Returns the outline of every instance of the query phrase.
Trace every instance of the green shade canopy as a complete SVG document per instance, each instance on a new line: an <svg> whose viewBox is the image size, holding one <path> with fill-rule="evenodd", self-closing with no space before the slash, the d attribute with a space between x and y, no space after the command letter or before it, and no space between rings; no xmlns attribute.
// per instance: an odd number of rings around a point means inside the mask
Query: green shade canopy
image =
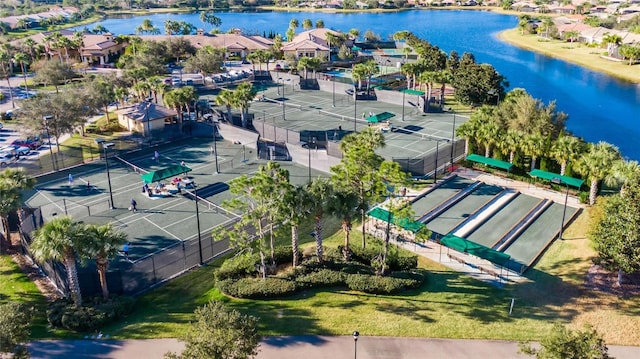
<svg viewBox="0 0 640 359"><path fill-rule="evenodd" d="M426 226L422 223L405 218L401 218L395 221L393 214L387 210L379 207L376 207L369 211L368 215L372 217L386 222L390 219L393 224L411 232L416 233L422 229L422 228Z"/></svg>
<svg viewBox="0 0 640 359"><path fill-rule="evenodd" d="M420 96L425 94L425 92L411 89L404 89L400 91L402 92L411 95L420 95Z"/></svg>
<svg viewBox="0 0 640 359"><path fill-rule="evenodd" d="M145 183L149 184L173 177L192 171L192 169L188 167L180 165L175 165L159 170L150 172L140 176Z"/></svg>
<svg viewBox="0 0 640 359"><path fill-rule="evenodd" d="M535 169L528 173L532 177L539 178L551 181L556 183L565 184L576 188L580 188L584 182L583 180L571 177L561 175L556 173Z"/></svg>
<svg viewBox="0 0 640 359"><path fill-rule="evenodd" d="M363 49L359 47L354 45L351 49L353 51L360 51Z"/></svg>
<svg viewBox="0 0 640 359"><path fill-rule="evenodd" d="M385 121L395 116L396 115L388 112L381 112L383 113L376 114L372 116L367 117L366 120L367 122L376 123Z"/></svg>
<svg viewBox="0 0 640 359"><path fill-rule="evenodd" d="M482 156L475 154L469 154L466 159L470 161L484 164L489 166L494 167L508 171L510 171L513 166L514 165L508 162Z"/></svg>
<svg viewBox="0 0 640 359"><path fill-rule="evenodd" d="M442 244L457 251L470 254L483 259L489 260L490 262L504 266L510 259L510 255L494 250L490 248L463 238L448 234L440 240Z"/></svg>

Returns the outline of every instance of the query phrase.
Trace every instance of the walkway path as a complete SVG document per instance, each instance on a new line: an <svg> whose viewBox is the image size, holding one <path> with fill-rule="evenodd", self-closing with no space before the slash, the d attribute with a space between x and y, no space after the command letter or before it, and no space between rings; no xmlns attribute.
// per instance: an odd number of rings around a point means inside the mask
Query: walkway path
<svg viewBox="0 0 640 359"><path fill-rule="evenodd" d="M436 358L458 359L495 358L505 359L514 358L531 358L518 354L518 346L517 342L486 340L469 340L378 337L369 337L361 335L357 342L357 353L354 353L355 345L353 337L347 336L332 337L324 336L282 337L268 337L262 341L257 359L311 359L344 358L373 359ZM183 344L174 339L152 339L150 340L85 340L63 341L36 341L30 344L31 358L37 359L64 358L68 359L85 358L102 358L119 359L142 358L148 359L161 358L166 351L181 351ZM634 359L640 357L640 347L618 346L609 346L609 354L618 359Z"/></svg>

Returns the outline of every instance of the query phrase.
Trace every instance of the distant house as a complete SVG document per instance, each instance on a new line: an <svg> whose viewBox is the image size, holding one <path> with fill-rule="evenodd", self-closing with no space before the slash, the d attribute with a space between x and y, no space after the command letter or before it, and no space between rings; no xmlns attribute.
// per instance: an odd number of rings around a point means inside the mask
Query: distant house
<svg viewBox="0 0 640 359"><path fill-rule="evenodd" d="M4 17L0 18L0 22L5 24L11 29L17 29L20 19L24 19L27 21L28 27L34 27L39 26L41 21L45 19L53 18L58 17L69 18L75 13L79 11L79 9L72 7L54 7L49 8L49 11L33 14L12 16Z"/></svg>
<svg viewBox="0 0 640 359"><path fill-rule="evenodd" d="M285 57L289 54L298 59L304 57L314 57L329 58L330 50L330 45L327 40L327 34L330 33L337 36L340 33L326 28L319 28L305 31L295 36L290 43L289 41L283 45L283 50Z"/></svg>
<svg viewBox="0 0 640 359"><path fill-rule="evenodd" d="M95 64L104 65L113 62L115 58L123 53L127 43L120 43L116 42L113 35L109 33L105 34L83 34L83 47L80 48L80 54L82 62L88 64Z"/></svg>
<svg viewBox="0 0 640 359"><path fill-rule="evenodd" d="M220 34L207 34L202 30L198 30L196 35L148 35L140 36L143 40L152 41L166 41L177 38L182 38L188 41L197 49L207 46L215 48L226 49L226 58L235 57L244 60L251 53L260 50L269 50L273 44L273 41L264 37L254 35L252 36L244 35L240 32Z"/></svg>
<svg viewBox="0 0 640 359"><path fill-rule="evenodd" d="M164 130L165 125L173 123L178 114L175 110L149 102L142 102L114 111L117 115L119 124L132 132L136 132L146 136L156 131Z"/></svg>

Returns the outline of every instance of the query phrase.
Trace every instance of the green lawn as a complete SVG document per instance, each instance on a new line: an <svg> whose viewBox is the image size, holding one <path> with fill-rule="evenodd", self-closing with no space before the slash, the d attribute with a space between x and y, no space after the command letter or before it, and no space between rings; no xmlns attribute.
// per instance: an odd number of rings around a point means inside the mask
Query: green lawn
<svg viewBox="0 0 640 359"><path fill-rule="evenodd" d="M554 243L536 267L526 273L530 280L500 289L458 273L426 259L420 260L420 266L430 271L427 283L419 290L395 296L372 295L343 290L312 290L291 298L260 301L225 298L214 286L213 275L218 263L196 270L142 297L139 304L140 309L126 320L103 331L117 338L151 338L179 336L186 329L194 308L211 299L224 300L229 306L260 318L260 330L263 335L301 335L305 334L346 335L357 329L362 335L385 336L460 338L480 338L514 340L534 340L542 338L550 329L555 320L581 326L587 322L602 332L610 344L640 345L640 335L634 328L638 328L638 298L622 299L607 294L587 292L582 285L593 254L584 235L587 215L582 215L566 233L567 240ZM325 242L327 246L335 246L344 240L339 230ZM352 244L360 243L361 239L354 224ZM508 314L511 298L516 298L512 315Z"/></svg>
<svg viewBox="0 0 640 359"><path fill-rule="evenodd" d="M527 272L528 281L501 289L473 279L426 259L420 259L420 266L430 272L427 283L421 289L399 295L373 295L345 290L311 290L290 298L260 301L225 298L214 286L214 273L221 260L194 270L139 298L136 311L124 320L101 330L114 338L155 338L179 336L186 331L194 309L212 299L223 300L231 307L260 318L260 330L262 335L302 335L307 334L346 335L357 329L362 335L377 336L433 337L448 338L479 338L513 340L537 340L548 332L555 321L561 321L577 327L588 323L602 333L609 344L640 345L640 298L634 297L626 298L585 289L583 284L594 253L584 235L589 217L583 213L565 233L565 240L555 242L535 267ZM43 308L44 301L33 285L6 256L1 258L0 299L12 298L29 301ZM47 331L41 314L33 332L33 338L69 338L82 336L61 331ZM334 247L343 242L338 220L333 219L327 223L325 234L330 237L325 241L326 247ZM312 238L304 234L310 231L311 223L306 223L300 231L304 247L313 246ZM351 245L357 245L362 241L355 223ZM512 315L508 314L511 298L516 299ZM280 243L289 243L287 236L280 238Z"/></svg>
<svg viewBox="0 0 640 359"><path fill-rule="evenodd" d="M46 336L46 321L44 315L44 311L46 304L46 300L34 283L27 276L11 258L9 255L0 255L0 303L6 303L11 301L24 303L33 307L36 311L35 317L32 328L32 335L35 337L41 337Z"/></svg>

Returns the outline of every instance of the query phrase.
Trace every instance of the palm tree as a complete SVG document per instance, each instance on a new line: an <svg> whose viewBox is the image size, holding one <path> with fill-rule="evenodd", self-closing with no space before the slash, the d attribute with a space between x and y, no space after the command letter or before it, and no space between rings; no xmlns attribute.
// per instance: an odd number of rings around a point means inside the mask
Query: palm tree
<svg viewBox="0 0 640 359"><path fill-rule="evenodd" d="M502 141L505 145L509 152L509 163L513 164L515 153L519 151L521 146L523 135L522 133L509 129L508 129Z"/></svg>
<svg viewBox="0 0 640 359"><path fill-rule="evenodd" d="M563 134L553 142L551 147L550 156L560 164L560 174L565 175L567 163L576 161L584 150L584 144L580 139L574 136Z"/></svg>
<svg viewBox="0 0 640 359"><path fill-rule="evenodd" d="M110 223L105 225L87 225L82 232L85 232L79 237L83 240L80 245L84 256L91 258L95 260L100 282L103 298L108 300L109 294L106 275L110 258L114 257L118 254L120 246L126 241L127 235L114 229Z"/></svg>
<svg viewBox="0 0 640 359"><path fill-rule="evenodd" d="M612 186L621 186L621 194L625 194L630 186L637 186L640 182L640 164L636 161L626 161L621 159L614 162L611 172L611 176L605 178L605 184Z"/></svg>
<svg viewBox="0 0 640 359"><path fill-rule="evenodd" d="M605 33L602 39L602 44L607 47L608 56L612 56L612 55L616 48L622 44L622 38L621 36L617 34Z"/></svg>
<svg viewBox="0 0 640 359"><path fill-rule="evenodd" d="M522 142L522 149L525 154L531 157L531 165L530 170L534 170L536 166L537 159L545 153L546 147L545 138L541 135L537 133L526 135Z"/></svg>
<svg viewBox="0 0 640 359"><path fill-rule="evenodd" d="M7 86L9 90L9 94L13 109L15 108L15 104L11 87L10 78L12 74L12 58L11 54L12 48L7 44L2 44L0 47L0 76L6 79L7 83Z"/></svg>
<svg viewBox="0 0 640 359"><path fill-rule="evenodd" d="M76 250L79 246L80 233L78 233L81 228L78 224L73 222L70 217L61 217L53 219L45 224L33 234L33 241L30 246L29 249L36 260L41 261L55 260L63 263L66 269L69 288L71 296L76 306L82 306L82 298L78 278L76 263Z"/></svg>
<svg viewBox="0 0 640 359"><path fill-rule="evenodd" d="M306 189L302 186L297 186L292 188L284 193L283 204L285 220L291 227L292 262L294 268L298 266L299 248L299 224L307 217L309 210L309 203L307 199Z"/></svg>
<svg viewBox="0 0 640 359"><path fill-rule="evenodd" d="M308 19L304 19L302 23L302 26L304 30L310 30L313 26L311 19L306 18Z"/></svg>
<svg viewBox="0 0 640 359"><path fill-rule="evenodd" d="M351 191L344 191L340 190L335 192L329 199L327 207L329 213L337 217L341 220L341 226L345 236L345 242L343 252L344 259L349 262L351 253L349 248L350 242L350 233L352 229L352 219L359 213L358 204L359 200L357 194Z"/></svg>
<svg viewBox="0 0 640 359"><path fill-rule="evenodd" d="M242 82L236 89L233 93L234 103L241 111L241 119L242 125L245 129L247 126L247 119L249 106L251 102L256 96L256 91L249 82Z"/></svg>
<svg viewBox="0 0 640 359"><path fill-rule="evenodd" d="M13 57L13 61L19 64L22 72L25 90L25 92L28 92L28 88L26 74L26 67L29 63L29 56L26 54L22 52L17 52Z"/></svg>
<svg viewBox="0 0 640 359"><path fill-rule="evenodd" d="M231 111L232 107L235 103L233 92L227 89L222 89L218 94L215 99L216 104L219 106L225 106L227 111L227 120L229 123L233 123L233 117Z"/></svg>
<svg viewBox="0 0 640 359"><path fill-rule="evenodd" d="M491 148L495 143L501 142L503 136L503 132L496 120L490 120L481 124L481 126L478 130L478 137L479 141L485 145L485 157L491 157Z"/></svg>
<svg viewBox="0 0 640 359"><path fill-rule="evenodd" d="M314 219L314 230L313 234L316 242L316 256L321 264L323 261L323 255L322 220L330 198L333 192L333 187L328 179L319 177L315 179L306 186L306 202L308 203L310 211L313 215Z"/></svg>
<svg viewBox="0 0 640 359"><path fill-rule="evenodd" d="M590 205L595 204L596 197L598 190L598 185L600 181L606 179L611 175L612 167L615 161L621 158L618 148L606 142L601 141L596 144L590 144L587 150L578 161L576 165L576 170L586 179L590 182L590 190L589 201Z"/></svg>
<svg viewBox="0 0 640 359"><path fill-rule="evenodd" d="M22 191L31 189L35 186L36 180L28 175L23 169L12 169L10 168L0 172L0 215L3 227L5 230L4 237L7 242L10 238L10 234L8 218L9 214L20 208L22 201ZM0 253L2 253L2 241L0 238Z"/></svg>

